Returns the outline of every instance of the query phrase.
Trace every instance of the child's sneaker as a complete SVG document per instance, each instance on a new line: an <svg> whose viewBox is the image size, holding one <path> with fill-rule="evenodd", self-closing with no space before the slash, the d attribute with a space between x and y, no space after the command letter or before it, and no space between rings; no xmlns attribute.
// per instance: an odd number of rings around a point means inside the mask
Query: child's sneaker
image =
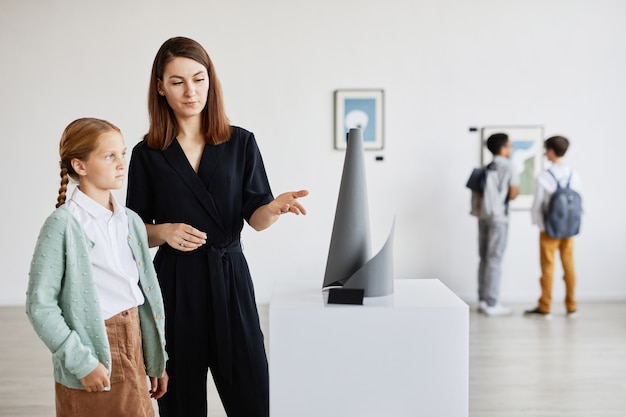
<svg viewBox="0 0 626 417"><path fill-rule="evenodd" d="M526 310L524 313L524 316L529 317L542 319L546 319L548 320L552 318L552 315L549 313L545 313L540 311L538 307L530 310Z"/></svg>
<svg viewBox="0 0 626 417"><path fill-rule="evenodd" d="M479 313L486 313L486 309L488 308L487 302L485 301L480 301L477 309Z"/></svg>
<svg viewBox="0 0 626 417"><path fill-rule="evenodd" d="M488 316L505 316L510 315L512 314L512 310L510 308L506 307L499 303L493 306L487 306L485 309L485 314Z"/></svg>
<svg viewBox="0 0 626 417"><path fill-rule="evenodd" d="M578 317L579 314L577 310L573 310L571 311L567 311L566 315L568 319L569 318L574 318Z"/></svg>

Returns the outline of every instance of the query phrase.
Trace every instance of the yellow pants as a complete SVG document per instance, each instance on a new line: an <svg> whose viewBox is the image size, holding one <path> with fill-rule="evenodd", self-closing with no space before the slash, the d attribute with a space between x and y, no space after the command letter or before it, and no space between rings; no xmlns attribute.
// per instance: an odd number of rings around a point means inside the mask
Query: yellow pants
<svg viewBox="0 0 626 417"><path fill-rule="evenodd" d="M552 238L543 231L540 234L540 261L542 274L540 279L541 293L538 307L541 312L550 313L551 307L555 254L557 250L559 251L564 274L563 278L565 283L566 294L565 299L565 307L568 312L572 312L576 310L575 291L576 278L573 259L574 237L559 239Z"/></svg>

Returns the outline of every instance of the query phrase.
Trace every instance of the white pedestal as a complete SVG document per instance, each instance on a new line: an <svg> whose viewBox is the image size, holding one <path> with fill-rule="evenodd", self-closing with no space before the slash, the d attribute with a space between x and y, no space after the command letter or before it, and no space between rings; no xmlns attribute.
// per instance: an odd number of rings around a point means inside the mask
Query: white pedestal
<svg viewBox="0 0 626 417"><path fill-rule="evenodd" d="M329 305L325 303L326 294L321 292L321 281L284 281L276 283L270 304L269 321L270 405L271 417L403 417L468 417L469 307L438 280L394 280L394 294L387 297L366 298L363 305Z"/></svg>

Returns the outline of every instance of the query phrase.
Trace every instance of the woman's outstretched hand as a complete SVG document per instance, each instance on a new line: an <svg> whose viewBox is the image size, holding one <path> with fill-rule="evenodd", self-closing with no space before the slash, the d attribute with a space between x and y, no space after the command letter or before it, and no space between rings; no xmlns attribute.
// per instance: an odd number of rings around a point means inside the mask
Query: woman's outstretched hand
<svg viewBox="0 0 626 417"><path fill-rule="evenodd" d="M307 196L309 194L307 190L301 190L299 191L291 192L287 192L279 195L273 202L269 203L269 205L273 206L272 210L278 210L275 214L284 214L289 212L293 213L297 215L302 214L306 215L306 210L296 199Z"/></svg>
<svg viewBox="0 0 626 417"><path fill-rule="evenodd" d="M264 230L270 226L283 214L288 213L292 213L297 215L301 214L306 215L306 210L297 199L305 197L309 194L308 190L300 190L296 191L286 192L279 195L271 202L258 208L251 217L249 223L251 227L258 231Z"/></svg>

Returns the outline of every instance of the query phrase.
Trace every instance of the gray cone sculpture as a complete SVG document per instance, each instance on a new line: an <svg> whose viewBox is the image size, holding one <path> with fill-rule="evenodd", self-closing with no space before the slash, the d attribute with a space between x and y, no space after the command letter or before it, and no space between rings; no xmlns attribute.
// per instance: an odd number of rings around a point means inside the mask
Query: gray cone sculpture
<svg viewBox="0 0 626 417"><path fill-rule="evenodd" d="M375 257L370 257L370 238L368 202L362 134L361 129L349 129L346 152L330 245L323 284L323 288L334 286L353 289L364 289L364 297L375 297L393 294L393 241L395 222L385 244Z"/></svg>

